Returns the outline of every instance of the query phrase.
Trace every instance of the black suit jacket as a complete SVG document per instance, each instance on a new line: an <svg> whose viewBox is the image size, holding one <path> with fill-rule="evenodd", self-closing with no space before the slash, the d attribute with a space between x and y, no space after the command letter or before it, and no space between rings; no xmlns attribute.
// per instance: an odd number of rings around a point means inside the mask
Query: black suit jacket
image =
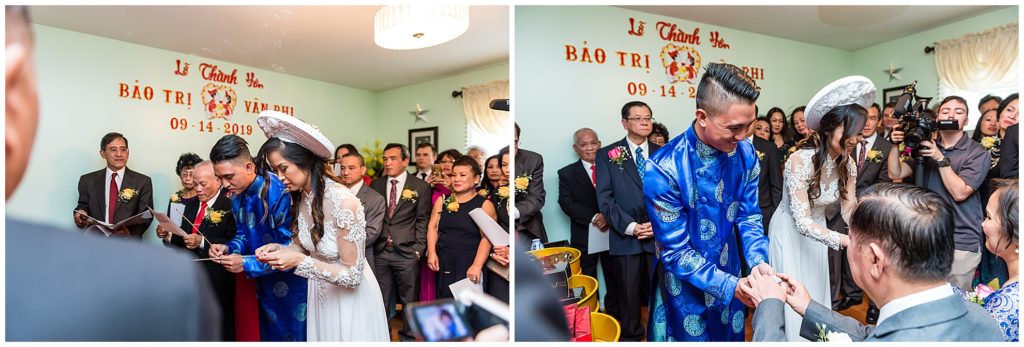
<svg viewBox="0 0 1024 347"><path fill-rule="evenodd" d="M378 178L371 183L371 187L385 198L385 210L381 232L374 246L374 251L378 253L384 250L388 236L391 236L396 252L408 258L416 258L416 251L421 255L425 255L426 241L426 230L431 208L431 187L425 182L408 173L403 189L409 189L415 191L417 195L415 204L401 199L402 192L398 190L397 194L399 199L392 217L387 217L387 199L390 187L389 177L385 176Z"/></svg>
<svg viewBox="0 0 1024 347"><path fill-rule="evenodd" d="M114 215L114 223L118 222L145 211L153 206L152 194L153 190L150 177L125 168L125 172L121 185L121 191L129 188L137 190L137 194L131 200L116 203ZM81 176L78 184L79 196L78 203L75 210L84 210L90 216L98 220L106 221L106 194L109 182L104 182L106 179L105 168ZM132 237L140 239L152 222L152 217L141 222L127 226Z"/></svg>
<svg viewBox="0 0 1024 347"><path fill-rule="evenodd" d="M384 217L386 213L386 199L368 185L363 184L355 194L362 204L364 208L366 226L365 257L369 265L373 268L374 260L373 248L380 235Z"/></svg>
<svg viewBox="0 0 1024 347"><path fill-rule="evenodd" d="M559 188L558 202L563 212L569 217L571 234L570 245L587 255L588 249L589 226L594 216L600 212L598 207L596 190L591 182L590 175L584 167L580 159L558 170Z"/></svg>
<svg viewBox="0 0 1024 347"><path fill-rule="evenodd" d="M888 175L888 161L886 156L888 156L892 146L891 142L878 135L875 140L870 150L873 151L878 151L881 153L880 162L876 163L868 160L866 154L864 168L857 174L856 191L859 195L865 189L879 182L892 182ZM853 153L855 162L859 153Z"/></svg>
<svg viewBox="0 0 1024 347"><path fill-rule="evenodd" d="M233 213L231 213L232 207L232 203L231 199L227 197L227 191L222 189L213 205L207 207L204 218L199 225L199 232L209 240L201 247L194 249L187 249L184 243L184 239L180 236L172 234L170 243L192 253L198 258L207 258L210 245L211 242L215 244L225 244L234 238L236 233L236 225ZM185 204L182 220L178 223L181 229L188 233L192 231L192 224L199 211L201 203L198 199L194 199ZM221 211L225 212L221 219L220 223L213 224L209 217L211 211Z"/></svg>
<svg viewBox="0 0 1024 347"><path fill-rule="evenodd" d="M220 309L204 271L184 253L157 246L121 239L99 238L45 226L14 221L8 218L6 224L6 340L14 341L215 341L220 339L221 329ZM41 257L39 246L51 250Z"/></svg>
<svg viewBox="0 0 1024 347"><path fill-rule="evenodd" d="M1018 151L1019 133L1019 123L1007 128L1001 143L1000 152L1000 158L996 167L992 170L996 177L1001 178L1017 178L1019 161Z"/></svg>
<svg viewBox="0 0 1024 347"><path fill-rule="evenodd" d="M515 159L515 170L510 188L514 191L514 180L525 174L530 175L531 179L526 194L516 196L515 208L519 211L519 218L515 222L517 232L528 235L533 238L538 238L547 243L548 239L544 225L541 210L545 204L546 194L544 187L543 176L544 167L543 158L540 154L522 149L517 149Z"/></svg>
<svg viewBox="0 0 1024 347"><path fill-rule="evenodd" d="M782 162L778 148L774 143L755 136L752 139L752 143L758 153L759 159L763 153L764 158L759 160L761 169L759 174L758 191L759 206L762 212L764 230L767 231L772 217L775 211L781 202L783 191L782 168Z"/></svg>
<svg viewBox="0 0 1024 347"><path fill-rule="evenodd" d="M643 195L643 185L638 173L634 157L625 138L601 149L596 154L597 197L599 207L614 232L609 235L609 254L614 256L631 255L637 255L643 253L654 253L654 237L639 241L635 236L624 235L629 224L635 222L639 223L650 221L645 205ZM608 153L610 149L621 146L625 148L626 158L620 166L611 162ZM648 158L661 147L648 142L648 150L644 157Z"/></svg>

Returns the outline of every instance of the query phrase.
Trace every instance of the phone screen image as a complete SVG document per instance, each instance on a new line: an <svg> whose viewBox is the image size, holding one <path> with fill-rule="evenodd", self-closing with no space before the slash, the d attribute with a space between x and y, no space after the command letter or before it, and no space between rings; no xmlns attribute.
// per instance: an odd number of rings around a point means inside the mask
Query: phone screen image
<svg viewBox="0 0 1024 347"><path fill-rule="evenodd" d="M415 320L424 339L429 342L438 341L447 341L465 338L469 335L469 330L465 323L457 311L454 303L449 302L433 305L416 307L413 313Z"/></svg>

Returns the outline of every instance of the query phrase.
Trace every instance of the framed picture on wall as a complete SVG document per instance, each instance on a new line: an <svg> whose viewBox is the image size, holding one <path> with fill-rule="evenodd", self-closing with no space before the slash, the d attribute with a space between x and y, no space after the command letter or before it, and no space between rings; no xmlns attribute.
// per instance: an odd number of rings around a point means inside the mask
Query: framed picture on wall
<svg viewBox="0 0 1024 347"><path fill-rule="evenodd" d="M896 102L903 93L906 88L911 85L904 85L900 86L889 88L884 89L883 94L883 100L882 105L892 102Z"/></svg>
<svg viewBox="0 0 1024 347"><path fill-rule="evenodd" d="M409 148L410 154L415 153L416 146L422 143L429 143L433 145L435 149L438 148L438 126L425 128L410 129L408 133Z"/></svg>

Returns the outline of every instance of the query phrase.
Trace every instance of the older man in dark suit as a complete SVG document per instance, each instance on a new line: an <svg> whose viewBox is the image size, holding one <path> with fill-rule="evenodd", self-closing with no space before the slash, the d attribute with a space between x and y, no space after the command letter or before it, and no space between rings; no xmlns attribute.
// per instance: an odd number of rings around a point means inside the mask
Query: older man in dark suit
<svg viewBox="0 0 1024 347"><path fill-rule="evenodd" d="M529 245L530 239L539 239L545 243L549 240L543 222L541 211L544 205L546 196L543 181L543 174L544 168L543 157L537 153L519 148L520 130L519 126L515 123L514 150L513 154L515 159L514 176L510 178L512 187L516 192L515 205L511 213L516 222L517 235ZM521 189L526 192L520 193Z"/></svg>
<svg viewBox="0 0 1024 347"><path fill-rule="evenodd" d="M172 234L158 226L157 231L158 237L170 239L169 244L185 249L196 258L210 258L209 249L211 244L224 244L233 239L236 233L236 225L234 217L231 212L232 202L227 196L227 191L221 189L220 180L215 176L212 161L203 161L195 166L193 176L196 183L197 197L186 204L182 217L178 224L187 234L183 236ZM235 337L234 327L235 297L235 275L213 261L203 261L204 266L217 297L222 313L222 336L225 341L232 341Z"/></svg>
<svg viewBox="0 0 1024 347"><path fill-rule="evenodd" d="M590 254L589 247L589 233L591 225L606 233L609 232L609 225L606 219L598 207L596 191L596 173L595 158L597 150L601 147L601 143L595 131L588 128L583 128L576 131L573 136L574 143L572 147L580 159L558 170L559 186L558 202L563 212L569 217L571 234L570 245L582 252L581 265L583 274L597 278L597 268L599 261L607 277L612 266L611 258L607 251ZM603 301L607 311L616 311L617 286L609 284L607 293Z"/></svg>
<svg viewBox="0 0 1024 347"><path fill-rule="evenodd" d="M779 151L775 144L756 136L749 136L759 157L761 170L759 174L758 189L758 200L763 218L762 223L766 232L772 217L781 202L783 185L782 174L782 159Z"/></svg>
<svg viewBox="0 0 1024 347"><path fill-rule="evenodd" d="M143 212L152 207L152 183L149 177L126 168L129 155L127 139L120 133L113 132L105 135L101 140L100 155L106 162L106 168L80 176L78 185L79 195L78 202L73 215L76 226L83 228L89 225L88 217L111 224L115 224L135 215ZM152 222L151 216L132 223L112 232L116 235L140 239Z"/></svg>
<svg viewBox="0 0 1024 347"><path fill-rule="evenodd" d="M883 183L868 188L861 197L861 202L851 218L849 258L857 283L882 309L877 325L862 325L856 319L842 315L811 299L805 286L796 279L779 273L781 284L756 269L750 281L740 287L757 304L753 320L754 341L783 341L783 301L802 315L801 336L811 340L818 340L821 334L834 333L846 334L852 341L1004 341L1004 336L990 314L978 305L966 302L946 279L952 268L954 248L954 234L953 209L945 200L933 191L921 187Z"/></svg>
<svg viewBox="0 0 1024 347"><path fill-rule="evenodd" d="M342 184L352 190L363 205L364 209L366 225L365 256L368 263L372 270L375 265L373 253L373 247L379 237L383 222L386 201L383 196L364 184L363 180L366 170L364 158L359 153L348 153L342 157L340 163Z"/></svg>
<svg viewBox="0 0 1024 347"><path fill-rule="evenodd" d="M426 242L426 227L429 220L431 189L427 183L407 173L406 169L409 163L409 152L405 145L394 143L386 145L383 153L384 175L371 183L371 187L377 192L385 197L387 203L381 233L374 246L375 258L374 272L380 286L389 316L393 315L395 306L391 300L393 295L397 295L398 301L405 305L418 301L419 259L425 254ZM400 332L402 341L410 341L414 339L409 328L410 323L406 322Z"/></svg>
<svg viewBox="0 0 1024 347"><path fill-rule="evenodd" d="M609 242L612 267L609 286L618 286L618 311L609 311L622 325L622 341L640 341L644 336L644 328L641 323L641 308L650 296L650 284L653 273L655 243L653 237L653 231L644 202L643 175L646 159L661 147L646 140L652 130L653 116L648 104L638 101L632 101L623 106L621 112L621 124L628 134L625 138L599 150L596 155L596 187L599 209L607 220L612 231Z"/></svg>
<svg viewBox="0 0 1024 347"><path fill-rule="evenodd" d="M6 259L6 341L181 341L216 340L220 338L220 320L219 311L205 274L188 256L158 247L122 240L96 238L41 225L23 222L9 215L6 221ZM38 101L32 55L33 42L27 6L6 6L6 126L5 151L6 155L5 198L9 201L27 170L38 123ZM48 249L43 257L34 244Z"/></svg>

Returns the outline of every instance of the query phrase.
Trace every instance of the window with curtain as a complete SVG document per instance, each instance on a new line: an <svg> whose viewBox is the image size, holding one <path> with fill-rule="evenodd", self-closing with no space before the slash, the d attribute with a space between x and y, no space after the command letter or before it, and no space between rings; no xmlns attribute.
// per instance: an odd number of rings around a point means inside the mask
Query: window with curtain
<svg viewBox="0 0 1024 347"><path fill-rule="evenodd" d="M972 130L981 114L977 107L978 102L986 95L995 95L1003 98L1019 90L1018 61L1018 23L1013 23L977 33L968 34L962 37L937 42L935 46L935 60L939 83L939 100L947 96L956 95L963 97L968 102L969 118L965 128Z"/></svg>
<svg viewBox="0 0 1024 347"><path fill-rule="evenodd" d="M489 107L491 100L509 98L509 80L499 80L477 85L464 87L462 97L463 105L467 126L467 148L474 145L483 148L488 157L497 153L500 149L510 144L513 133L513 125L509 112L493 110Z"/></svg>

